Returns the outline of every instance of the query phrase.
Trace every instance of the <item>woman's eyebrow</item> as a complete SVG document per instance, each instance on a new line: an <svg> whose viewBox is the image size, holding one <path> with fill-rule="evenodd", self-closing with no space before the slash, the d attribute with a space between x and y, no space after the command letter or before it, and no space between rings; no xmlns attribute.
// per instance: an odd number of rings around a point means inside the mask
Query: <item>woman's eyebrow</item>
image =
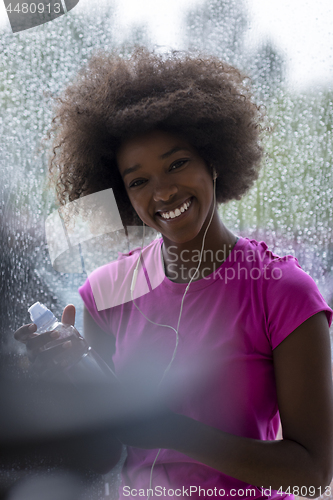
<svg viewBox="0 0 333 500"><path fill-rule="evenodd" d="M124 170L124 171L122 174L123 179L127 174L131 173L139 169L140 167L141 169L141 165L139 164L137 164Z"/></svg>
<svg viewBox="0 0 333 500"><path fill-rule="evenodd" d="M175 147L160 156L161 159L165 159L167 158L176 152L181 151L190 151L189 149L183 146L175 146Z"/></svg>

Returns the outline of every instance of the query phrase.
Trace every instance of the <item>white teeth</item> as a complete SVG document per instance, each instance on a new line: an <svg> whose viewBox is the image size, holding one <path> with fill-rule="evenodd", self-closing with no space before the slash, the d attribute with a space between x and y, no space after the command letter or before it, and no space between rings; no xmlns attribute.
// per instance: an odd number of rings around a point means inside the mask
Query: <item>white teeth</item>
<svg viewBox="0 0 333 500"><path fill-rule="evenodd" d="M191 201L187 202L184 202L184 204L182 206L178 208L173 211L162 213L161 214L161 215L164 219L175 218L177 217L187 210L191 204Z"/></svg>

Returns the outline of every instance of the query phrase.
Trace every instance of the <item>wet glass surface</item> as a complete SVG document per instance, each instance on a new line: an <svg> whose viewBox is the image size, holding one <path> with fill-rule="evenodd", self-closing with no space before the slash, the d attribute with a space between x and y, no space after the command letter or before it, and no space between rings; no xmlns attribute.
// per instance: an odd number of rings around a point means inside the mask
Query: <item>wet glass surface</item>
<svg viewBox="0 0 333 500"><path fill-rule="evenodd" d="M77 289L86 279L86 273L59 273L52 268L46 244L44 224L47 217L56 207L52 193L46 184L47 164L46 146L43 142L52 119L51 97L58 95L96 48L117 48L127 54L136 42L152 48L157 43L147 10L147 21L141 20L137 23L120 24L119 4L110 1L92 5L82 1L71 12L41 26L13 34L8 23L1 25L0 54L0 237L1 260L0 289L0 379L19 380L30 377L23 347L13 339L12 332L29 320L27 308L36 301L46 304L60 319L63 306L72 302L77 308L77 330L82 331L82 304ZM303 269L311 274L329 305L333 307L333 147L332 134L333 112L333 89L325 81L320 87L310 83L298 88L288 82L288 58L275 42L267 37L252 46L246 43L253 24L248 3L232 0L208 0L204 2L186 2L179 7L175 48L199 50L215 54L248 73L254 84L257 101L267 108L268 122L273 131L265 146L267 151L260 179L246 197L221 208L221 216L229 228L237 234L265 241L275 253L296 255ZM174 29L172 18L165 20L166 28ZM20 492L11 498L21 499ZM169 50L171 46L157 50ZM77 484L74 478L71 488Z"/></svg>

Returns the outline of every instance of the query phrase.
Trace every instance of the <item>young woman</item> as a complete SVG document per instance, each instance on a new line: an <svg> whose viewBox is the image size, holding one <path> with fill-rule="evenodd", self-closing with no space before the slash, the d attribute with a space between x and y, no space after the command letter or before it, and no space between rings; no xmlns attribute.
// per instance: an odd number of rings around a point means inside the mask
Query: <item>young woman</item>
<svg viewBox="0 0 333 500"><path fill-rule="evenodd" d="M238 237L225 227L218 214L217 204L241 198L258 176L262 154L260 139L263 117L244 81L244 75L213 57L197 58L182 53L164 57L138 49L129 59L106 53L96 54L65 92L59 102L54 123L55 136L51 172L56 176L59 201L63 203L112 187L124 226L144 224L161 233L162 237L93 272L80 290L85 306L84 334L89 343L115 370L120 382L138 393L168 390L174 396L169 402L168 413L137 428L120 431L118 438L128 446L119 498L142 496L186 497L287 498L294 494L313 497L328 493L332 474L332 384L329 330L332 314L313 281L291 256L281 258L269 251L265 243ZM26 343L32 359L39 355L38 347L50 339L48 333L39 338L33 337ZM74 306L67 306L62 321L74 324ZM110 467L119 455L120 447L114 441L110 449ZM20 340L27 335L27 327L22 327L15 335ZM280 421L283 439L276 439ZM75 347L66 343L68 353Z"/></svg>

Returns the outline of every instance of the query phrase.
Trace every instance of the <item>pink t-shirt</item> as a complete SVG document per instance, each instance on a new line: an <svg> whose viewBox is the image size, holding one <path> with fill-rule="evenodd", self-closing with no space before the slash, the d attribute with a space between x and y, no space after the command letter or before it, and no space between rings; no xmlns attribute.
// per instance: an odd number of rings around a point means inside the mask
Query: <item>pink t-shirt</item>
<svg viewBox="0 0 333 500"><path fill-rule="evenodd" d="M280 422L277 403L272 350L309 317L324 309L330 325L333 313L325 302L312 278L301 269L296 258L289 256L281 258L269 251L265 243L240 237L228 258L212 274L191 284L185 297L179 330L179 342L176 355L164 382L174 383L175 397L171 404L172 410L231 434L262 440L275 440ZM95 321L103 330L116 337L116 350L113 358L116 372L120 380L144 380L148 388L155 391L171 359L175 346L176 336L173 330L150 323L138 310L128 296L133 274L139 255L139 249L93 272L79 291L86 306ZM276 491L265 491L223 474L173 450L162 449L153 470L152 486L154 496L197 499L210 497L259 498L283 499L289 496ZM187 284L172 283L164 274L161 252L161 240L154 240L144 251L136 288L136 304L149 319L159 324L177 326L181 302ZM122 475L123 483L120 489L120 498L148 497L150 470L158 450L146 450L130 447Z"/></svg>

